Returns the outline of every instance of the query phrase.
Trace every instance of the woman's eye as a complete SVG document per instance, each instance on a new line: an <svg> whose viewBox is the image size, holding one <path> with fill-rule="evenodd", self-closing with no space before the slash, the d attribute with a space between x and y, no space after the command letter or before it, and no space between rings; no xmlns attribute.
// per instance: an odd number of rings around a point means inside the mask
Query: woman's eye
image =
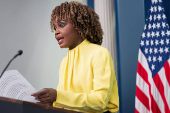
<svg viewBox="0 0 170 113"><path fill-rule="evenodd" d="M56 27L54 27L55 32L56 31Z"/></svg>
<svg viewBox="0 0 170 113"><path fill-rule="evenodd" d="M59 27L63 28L65 25L66 24L59 24Z"/></svg>

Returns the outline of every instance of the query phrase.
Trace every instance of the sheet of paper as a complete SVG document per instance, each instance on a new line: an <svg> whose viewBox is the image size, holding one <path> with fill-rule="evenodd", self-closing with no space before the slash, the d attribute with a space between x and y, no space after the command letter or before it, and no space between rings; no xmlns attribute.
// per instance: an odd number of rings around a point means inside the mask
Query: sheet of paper
<svg viewBox="0 0 170 113"><path fill-rule="evenodd" d="M4 97L11 98L19 100L27 101L32 102L38 102L34 99L35 98L30 95L35 92L36 92L35 88L20 74L17 70L8 70L10 71L6 71L0 79L0 96Z"/></svg>

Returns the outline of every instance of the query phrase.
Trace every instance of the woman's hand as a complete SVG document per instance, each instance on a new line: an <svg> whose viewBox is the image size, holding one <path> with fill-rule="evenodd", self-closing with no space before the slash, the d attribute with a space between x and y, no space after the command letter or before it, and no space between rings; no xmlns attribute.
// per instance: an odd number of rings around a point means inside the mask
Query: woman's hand
<svg viewBox="0 0 170 113"><path fill-rule="evenodd" d="M34 96L36 100L40 101L41 102L37 102L40 103L49 105L53 105L51 104L56 100L57 96L57 91L55 89L49 88L45 88L37 92L32 94L31 96Z"/></svg>

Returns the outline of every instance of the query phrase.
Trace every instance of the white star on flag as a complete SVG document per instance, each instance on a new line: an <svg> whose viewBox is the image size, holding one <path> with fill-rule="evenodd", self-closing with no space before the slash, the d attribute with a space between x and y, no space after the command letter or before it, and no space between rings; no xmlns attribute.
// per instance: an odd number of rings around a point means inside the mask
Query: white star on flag
<svg viewBox="0 0 170 113"><path fill-rule="evenodd" d="M162 57L160 55L158 59L159 61L160 63L162 61Z"/></svg>
<svg viewBox="0 0 170 113"><path fill-rule="evenodd" d="M161 19L161 15L159 13L157 17L158 19L159 21Z"/></svg>
<svg viewBox="0 0 170 113"><path fill-rule="evenodd" d="M151 66L152 70L155 70L155 65L152 64L152 68Z"/></svg>
<svg viewBox="0 0 170 113"><path fill-rule="evenodd" d="M164 44L164 40L162 38L160 42L161 44L162 46Z"/></svg>
<svg viewBox="0 0 170 113"><path fill-rule="evenodd" d="M165 51L164 49L165 53L168 53L170 51L168 49L170 48L166 47L165 46Z"/></svg>
<svg viewBox="0 0 170 113"><path fill-rule="evenodd" d="M151 55L153 52L151 47L149 51Z"/></svg>
<svg viewBox="0 0 170 113"><path fill-rule="evenodd" d="M150 10L152 13L154 10L152 6Z"/></svg>
<svg viewBox="0 0 170 113"><path fill-rule="evenodd" d="M159 33L159 31L157 31L155 35L158 37L160 36Z"/></svg>
<svg viewBox="0 0 170 113"><path fill-rule="evenodd" d="M156 17L158 16L154 15L154 21L158 18Z"/></svg>
<svg viewBox="0 0 170 113"><path fill-rule="evenodd" d="M165 35L165 32L163 30L161 33L162 37L166 36Z"/></svg>
<svg viewBox="0 0 170 113"><path fill-rule="evenodd" d="M158 8L159 12L163 10L162 9L159 5Z"/></svg>
<svg viewBox="0 0 170 113"><path fill-rule="evenodd" d="M159 1L155 0L155 4Z"/></svg>
<svg viewBox="0 0 170 113"><path fill-rule="evenodd" d="M162 17L164 19L162 20L166 19L166 17L164 13Z"/></svg>
<svg viewBox="0 0 170 113"><path fill-rule="evenodd" d="M165 28L166 26L164 22L162 22L162 27Z"/></svg>
<svg viewBox="0 0 170 113"><path fill-rule="evenodd" d="M148 54L148 50L149 49L145 48L145 54Z"/></svg>
<svg viewBox="0 0 170 113"><path fill-rule="evenodd" d="M160 44L159 43L158 40L155 40L155 44L156 46ZM144 42L143 41L143 43L144 43Z"/></svg>
<svg viewBox="0 0 170 113"><path fill-rule="evenodd" d="M150 45L149 44L149 40L146 41L146 46Z"/></svg>
<svg viewBox="0 0 170 113"><path fill-rule="evenodd" d="M160 4L162 1L163 0L159 0Z"/></svg>
<svg viewBox="0 0 170 113"><path fill-rule="evenodd" d="M152 35L151 33L152 39L155 35L155 34L152 30Z"/></svg>
<svg viewBox="0 0 170 113"><path fill-rule="evenodd" d="M149 24L148 27L150 30L152 28L151 24Z"/></svg>
<svg viewBox="0 0 170 113"><path fill-rule="evenodd" d="M153 22L152 28L155 29L156 28L156 24L154 23Z"/></svg>
<svg viewBox="0 0 170 113"><path fill-rule="evenodd" d="M144 30L146 30L147 29L145 24Z"/></svg>
<svg viewBox="0 0 170 113"><path fill-rule="evenodd" d="M166 33L168 37L169 35L170 37L170 31L168 29Z"/></svg>
<svg viewBox="0 0 170 113"><path fill-rule="evenodd" d="M168 46L169 42L169 39L166 39L166 43Z"/></svg>
<svg viewBox="0 0 170 113"><path fill-rule="evenodd" d="M147 32L147 36L148 38L151 37L150 32Z"/></svg>
<svg viewBox="0 0 170 113"><path fill-rule="evenodd" d="M156 13L157 11L157 7L155 5L154 9Z"/></svg>
<svg viewBox="0 0 170 113"><path fill-rule="evenodd" d="M150 15L149 20L152 21L152 15Z"/></svg>
<svg viewBox="0 0 170 113"><path fill-rule="evenodd" d="M158 53L157 48L154 48L154 52L155 54Z"/></svg>
<svg viewBox="0 0 170 113"><path fill-rule="evenodd" d="M155 1L155 0L150 1L152 2L153 5Z"/></svg>
<svg viewBox="0 0 170 113"><path fill-rule="evenodd" d="M163 52L163 48L160 47L159 51L161 55Z"/></svg>
<svg viewBox="0 0 170 113"><path fill-rule="evenodd" d="M153 62L156 62L156 58L157 57L153 56Z"/></svg>
<svg viewBox="0 0 170 113"><path fill-rule="evenodd" d="M141 41L140 45L141 44L142 47L144 45L144 41Z"/></svg>
<svg viewBox="0 0 170 113"><path fill-rule="evenodd" d="M151 46L154 45L154 41L152 39L151 42Z"/></svg>
<svg viewBox="0 0 170 113"><path fill-rule="evenodd" d="M143 33L142 35L143 39L145 37L145 33Z"/></svg>
<svg viewBox="0 0 170 113"><path fill-rule="evenodd" d="M148 58L149 62L151 62L152 61L150 55Z"/></svg>
<svg viewBox="0 0 170 113"><path fill-rule="evenodd" d="M158 30L161 26L159 25L161 24L157 22L157 26L156 24L157 28Z"/></svg>

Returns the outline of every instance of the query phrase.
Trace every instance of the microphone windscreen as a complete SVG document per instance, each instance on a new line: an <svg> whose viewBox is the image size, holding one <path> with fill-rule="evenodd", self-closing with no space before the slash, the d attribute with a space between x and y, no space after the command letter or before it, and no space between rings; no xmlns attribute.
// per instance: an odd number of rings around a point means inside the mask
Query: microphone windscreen
<svg viewBox="0 0 170 113"><path fill-rule="evenodd" d="M19 50L18 53L18 55L22 55L23 51L21 50Z"/></svg>

